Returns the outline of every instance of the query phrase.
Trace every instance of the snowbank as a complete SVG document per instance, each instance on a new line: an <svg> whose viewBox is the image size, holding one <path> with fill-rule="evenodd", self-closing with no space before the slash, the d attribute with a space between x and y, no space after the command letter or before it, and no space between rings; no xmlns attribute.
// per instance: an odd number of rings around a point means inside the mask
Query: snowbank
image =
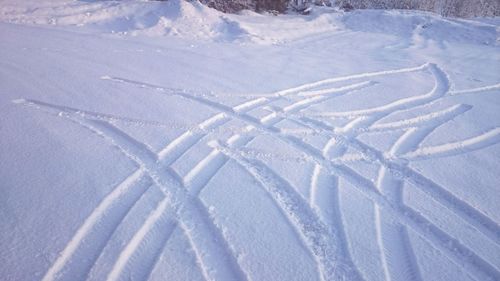
<svg viewBox="0 0 500 281"><path fill-rule="evenodd" d="M153 37L165 36L222 42L258 43L269 44L283 43L310 35L328 32L333 33L343 30L373 32L406 37L421 37L425 40L433 40L440 43L459 41L489 44L496 44L497 36L497 23L475 22L454 19L444 19L431 13L417 12L373 10L346 13L338 12L330 8L315 8L311 14L306 16L281 15L276 16L245 11L238 15L225 14L194 1L171 0L167 1L72 1L68 0L46 1L26 1L21 4L12 0L4 0L0 8L0 20L4 22L35 25L49 25L61 28L75 26L87 31L137 36L142 35Z"/></svg>

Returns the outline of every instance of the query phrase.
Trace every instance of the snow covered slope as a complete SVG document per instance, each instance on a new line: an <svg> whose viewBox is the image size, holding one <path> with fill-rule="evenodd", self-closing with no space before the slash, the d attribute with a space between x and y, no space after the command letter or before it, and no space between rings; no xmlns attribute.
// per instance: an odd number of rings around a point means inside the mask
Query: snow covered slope
<svg viewBox="0 0 500 281"><path fill-rule="evenodd" d="M500 280L500 175L500 59L497 19L454 20L419 12L360 11L342 14L321 8L309 16L224 15L194 3L173 1L158 3L139 1L0 1L0 280L418 280Z"/></svg>

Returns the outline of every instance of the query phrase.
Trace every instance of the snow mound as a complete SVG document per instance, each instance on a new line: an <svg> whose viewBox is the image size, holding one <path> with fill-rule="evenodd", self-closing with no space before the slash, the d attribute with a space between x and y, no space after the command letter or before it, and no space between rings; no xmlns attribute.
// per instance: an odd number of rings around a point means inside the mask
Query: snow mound
<svg viewBox="0 0 500 281"><path fill-rule="evenodd" d="M307 16L258 14L250 11L244 11L237 15L223 13L194 1L173 0L165 1L100 1L90 0L72 1L68 0L42 1L29 0L21 4L14 0L4 0L0 8L0 21L20 24L37 25L52 25L60 27L78 26L93 32L111 33L136 36L142 35L154 37L171 36L196 40L205 40L219 42L252 42L262 44L279 44L318 34L330 34L347 31L376 33L399 37L407 40L409 45L420 45L424 42L433 41L442 47L446 43L455 42L492 45L497 44L498 32L498 22L446 19L434 14L425 12L370 10L356 11L348 13L340 13L331 8L316 8Z"/></svg>
<svg viewBox="0 0 500 281"><path fill-rule="evenodd" d="M275 16L268 14L263 15L248 11L243 11L240 15L226 14L201 4L197 1L172 0L168 1L97 1L89 0L73 1L67 0L45 1L38 1L28 0L21 4L14 0L4 0L0 8L0 21L19 24L36 25L49 25L61 27L78 26L93 32L111 33L136 36L140 35L153 36L173 36L197 40L201 39L219 42L253 42L267 44L272 44L292 40L307 35L337 29L335 22L338 15L318 13L307 17L296 17L288 15Z"/></svg>
<svg viewBox="0 0 500 281"><path fill-rule="evenodd" d="M239 27L238 23L230 19L220 12L209 8L197 2L190 2L179 0L161 1L76 1L61 0L57 1L48 1L41 4L37 1L28 2L21 5L15 1L7 1L0 9L0 19L12 23L69 26L80 26L107 33L113 33L137 35L160 36L169 35L195 39L211 39L215 41L232 41L245 36L247 32Z"/></svg>

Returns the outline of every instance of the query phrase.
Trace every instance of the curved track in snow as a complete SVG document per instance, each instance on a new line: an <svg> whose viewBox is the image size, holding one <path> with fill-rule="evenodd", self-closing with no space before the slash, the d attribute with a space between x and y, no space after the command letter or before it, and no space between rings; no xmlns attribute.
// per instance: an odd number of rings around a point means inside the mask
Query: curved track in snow
<svg viewBox="0 0 500 281"><path fill-rule="evenodd" d="M426 240L436 249L463 269L465 274L476 280L500 280L500 272L498 266L470 248L459 239L405 203L403 193L405 188L418 188L496 245L500 247L500 226L481 211L410 166L413 161L464 154L498 144L500 133L498 128L461 140L430 146L421 145L437 128L472 109L469 105L457 104L446 109L429 113L424 112L427 106L454 95L496 90L498 85L451 92L448 75L436 64L427 63L421 66L338 77L302 85L267 95L260 95L233 106L197 94L124 78L107 76L102 78L107 81L150 90L162 95L174 96L188 100L216 112L211 117L190 128L157 152L153 152L148 146L115 126L115 122L140 123L146 126L168 127L168 122L162 123L82 110L37 100L14 100L19 104L64 118L103 138L103 142L116 147L139 167L107 195L82 224L44 276L43 281L68 280L126 280L130 278L147 279L157 262L161 252L175 228L180 228L193 248L201 272L206 280L244 280L252 278L240 265L233 247L204 204L198 197L206 185L230 161L246 170L266 192L273 203L283 214L282 218L291 228L317 264L317 274L321 280L371 280L359 270L345 226L340 191L342 181L347 181L375 205L373 219L382 267L386 280L422 280L409 232ZM425 72L434 78L434 87L427 93L412 95L374 107L340 112L320 112L309 110L313 106L363 89L369 91L379 78L402 74L409 75ZM271 166L251 152L250 144L260 135L270 137L302 155L304 161L313 164L308 195L301 194L298 187L285 179ZM117 228L149 189L157 189L157 206L145 212L146 218L138 229L131 228L126 244L114 244ZM201 143L206 143L213 149L183 177L171 167ZM359 140L360 136L389 131L403 132L388 150L382 151ZM317 148L290 130L276 126L286 120L305 130L330 139L321 148ZM348 166L353 161L368 162L378 166L378 175L374 182ZM224 139L212 140L212 133L235 120L244 125ZM414 109L423 111L419 116L380 123L383 118ZM349 121L342 126L331 126L324 121L329 118L343 118ZM115 259L111 266L103 268L100 264L104 256ZM258 118L251 115L251 110L268 110L268 114ZM349 149L361 157L345 161ZM278 101L284 102L280 107L268 107ZM346 84L334 86L338 81Z"/></svg>

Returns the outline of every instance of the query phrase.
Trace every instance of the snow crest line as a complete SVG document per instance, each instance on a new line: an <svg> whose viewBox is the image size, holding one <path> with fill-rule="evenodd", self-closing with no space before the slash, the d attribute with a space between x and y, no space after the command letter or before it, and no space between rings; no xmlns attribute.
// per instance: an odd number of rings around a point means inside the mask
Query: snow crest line
<svg viewBox="0 0 500 281"><path fill-rule="evenodd" d="M311 83L306 84L278 92L274 95L284 96L294 92L304 91L313 88L319 87L328 84L344 81L365 78L370 78L372 77L389 75L420 71L426 68L430 64L425 62L425 64L415 67L397 69L393 70L389 70L373 72L368 72L360 74L351 75L340 77L326 79L319 81Z"/></svg>
<svg viewBox="0 0 500 281"><path fill-rule="evenodd" d="M407 97L381 106L368 109L356 110L343 112L321 113L315 115L326 117L341 117L364 116L379 113L391 113L397 110L413 107L427 102L443 96L449 91L449 82L447 74L439 68L436 64L431 63L423 66L421 69L428 69L433 75L436 82L434 88L428 93L424 95Z"/></svg>
<svg viewBox="0 0 500 281"><path fill-rule="evenodd" d="M401 157L411 160L418 160L431 159L456 155L458 155L477 150L496 144L500 142L500 126L482 134L465 140L434 146L420 148L412 152L409 152Z"/></svg>
<svg viewBox="0 0 500 281"><path fill-rule="evenodd" d="M461 105L455 105L443 110L420 116L414 118L408 119L387 123L377 124L373 125L366 130L372 132L390 130L394 130L407 129L412 127L425 126L431 126L442 121L448 120L450 116L457 116L464 113L472 108L472 106L460 104Z"/></svg>
<svg viewBox="0 0 500 281"><path fill-rule="evenodd" d="M498 90L500 89L500 83L492 85L491 85L475 88L471 89L459 90L450 91L450 95L456 95L467 94L480 93L489 91Z"/></svg>

